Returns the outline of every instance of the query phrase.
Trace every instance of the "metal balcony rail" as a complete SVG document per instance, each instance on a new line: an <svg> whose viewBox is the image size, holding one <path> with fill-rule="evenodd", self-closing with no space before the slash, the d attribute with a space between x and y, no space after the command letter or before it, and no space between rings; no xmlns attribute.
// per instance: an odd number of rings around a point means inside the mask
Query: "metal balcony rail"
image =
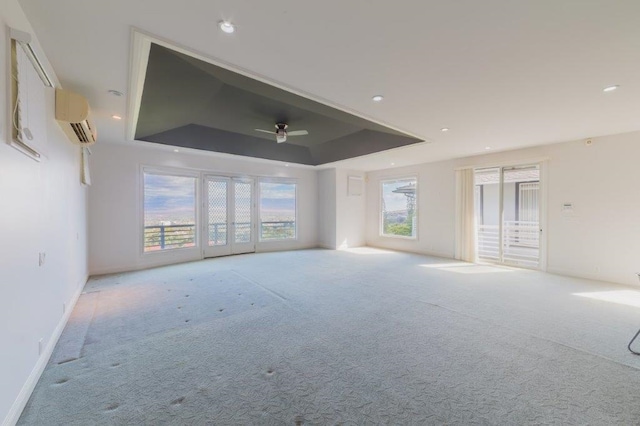
<svg viewBox="0 0 640 426"><path fill-rule="evenodd" d="M195 224L180 224L178 225L153 225L144 227L144 251L151 251L195 246ZM260 235L262 240L274 240L295 238L295 221L269 221L260 223ZM208 233L209 245L223 245L227 244L227 238L228 230L227 223L210 223ZM235 243L243 243L251 241L251 222L239 222L235 224Z"/></svg>
<svg viewBox="0 0 640 426"><path fill-rule="evenodd" d="M538 265L539 259L539 222L535 221L505 221L503 228L502 248L503 262L525 266L534 267ZM478 236L477 243L477 254L480 259L492 261L499 261L500 252L499 229L498 225L477 225Z"/></svg>
<svg viewBox="0 0 640 426"><path fill-rule="evenodd" d="M181 224L177 225L144 226L144 251L150 251L173 248L190 247L195 246L195 224Z"/></svg>

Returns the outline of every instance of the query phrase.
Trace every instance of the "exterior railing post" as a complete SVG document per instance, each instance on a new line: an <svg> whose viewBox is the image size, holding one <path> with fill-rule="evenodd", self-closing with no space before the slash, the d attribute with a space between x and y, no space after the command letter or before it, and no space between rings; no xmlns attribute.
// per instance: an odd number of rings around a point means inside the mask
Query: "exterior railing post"
<svg viewBox="0 0 640 426"><path fill-rule="evenodd" d="M160 228L160 241L161 249L164 249L165 247L165 227L163 224Z"/></svg>

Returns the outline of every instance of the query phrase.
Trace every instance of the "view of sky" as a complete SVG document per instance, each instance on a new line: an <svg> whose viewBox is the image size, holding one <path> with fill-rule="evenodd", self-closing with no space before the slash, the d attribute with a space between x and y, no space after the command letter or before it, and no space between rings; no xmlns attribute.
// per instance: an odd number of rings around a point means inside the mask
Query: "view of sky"
<svg viewBox="0 0 640 426"><path fill-rule="evenodd" d="M394 193L393 191L400 187L412 184L415 186L417 180L413 179L408 179L404 180L400 180L391 182L382 182L382 195L385 203L386 211L406 210L407 206L407 199L405 195L400 193Z"/></svg>
<svg viewBox="0 0 640 426"><path fill-rule="evenodd" d="M296 185L291 183L260 182L260 206L261 216L263 220L295 220L296 198Z"/></svg>
<svg viewBox="0 0 640 426"><path fill-rule="evenodd" d="M166 222L185 224L190 223L195 223L195 197L196 179L192 177L186 177L150 174L144 173L144 205L145 225L156 225Z"/></svg>
<svg viewBox="0 0 640 426"><path fill-rule="evenodd" d="M144 173L144 204L145 226L156 225L168 222L175 224L195 223L195 201L196 179L192 177L172 176ZM290 183L260 182L260 208L263 221L284 221L295 220L296 197L296 184ZM226 217L226 195L227 187L226 182L212 181L208 186L211 202L209 208L209 214L216 220L224 221ZM250 204L250 190L240 182L235 202L239 206L246 206Z"/></svg>

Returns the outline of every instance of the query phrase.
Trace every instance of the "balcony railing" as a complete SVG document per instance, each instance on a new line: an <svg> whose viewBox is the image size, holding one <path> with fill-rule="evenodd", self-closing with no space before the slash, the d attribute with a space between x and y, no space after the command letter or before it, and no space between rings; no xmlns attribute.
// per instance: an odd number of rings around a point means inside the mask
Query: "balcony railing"
<svg viewBox="0 0 640 426"><path fill-rule="evenodd" d="M195 246L195 224L180 224L178 225L169 225L145 226L144 231L144 251L150 251L187 247L191 247Z"/></svg>
<svg viewBox="0 0 640 426"><path fill-rule="evenodd" d="M179 225L163 225L145 226L144 231L144 251L152 251L195 246L195 224L181 224ZM269 221L260 223L260 232L261 240L271 240L290 239L295 238L295 221ZM208 230L208 243L210 246L219 245L226 245L228 236L228 228L226 223L210 223ZM235 237L234 241L237 243L246 243L251 242L251 222L240 222L235 224Z"/></svg>
<svg viewBox="0 0 640 426"><path fill-rule="evenodd" d="M539 222L535 221L505 221L503 227L502 250L503 262L508 263L517 264L522 266L537 267L539 260ZM478 229L477 254L480 259L492 261L500 261L499 227L496 225L478 225Z"/></svg>

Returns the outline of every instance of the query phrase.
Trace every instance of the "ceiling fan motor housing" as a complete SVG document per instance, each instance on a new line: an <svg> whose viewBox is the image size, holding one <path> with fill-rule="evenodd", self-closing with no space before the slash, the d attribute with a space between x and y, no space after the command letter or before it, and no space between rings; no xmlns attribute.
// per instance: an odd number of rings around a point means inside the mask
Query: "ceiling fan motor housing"
<svg viewBox="0 0 640 426"><path fill-rule="evenodd" d="M286 141L287 139L287 133L286 129L289 125L282 123L277 123L276 126L276 137L277 143L282 143Z"/></svg>

